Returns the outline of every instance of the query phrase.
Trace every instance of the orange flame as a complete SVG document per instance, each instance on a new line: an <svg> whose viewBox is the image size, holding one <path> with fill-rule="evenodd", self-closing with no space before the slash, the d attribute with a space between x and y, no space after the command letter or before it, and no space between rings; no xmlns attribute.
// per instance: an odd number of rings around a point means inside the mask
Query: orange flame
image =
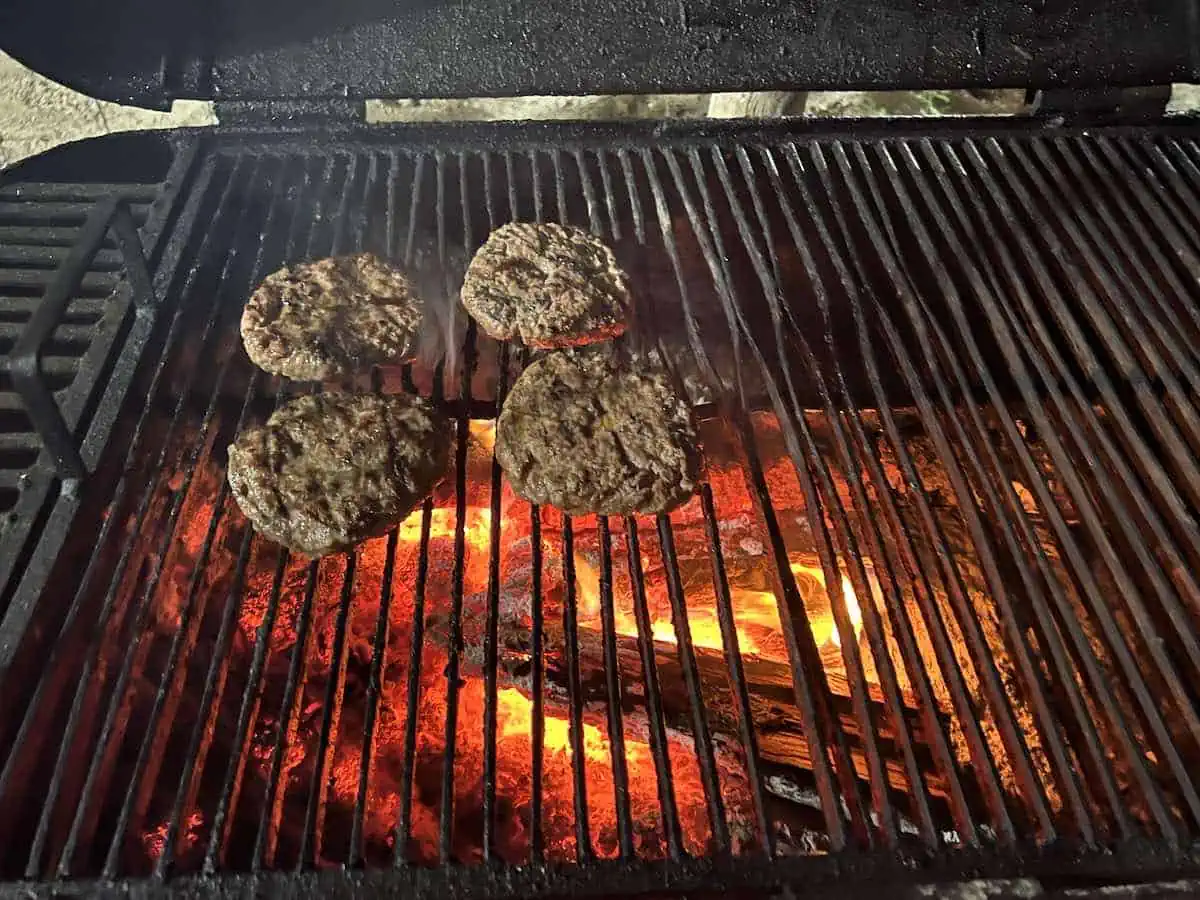
<svg viewBox="0 0 1200 900"><path fill-rule="evenodd" d="M768 649L751 628L770 634L778 634L781 630L776 596L773 592L733 589L731 596L739 648L743 654L760 654ZM599 573L583 554L575 553L575 566L578 610L582 622L598 620L600 609ZM687 612L690 634L694 647L723 650L724 642L715 607L689 605ZM841 648L841 638L830 609L809 618L817 646L827 644ZM844 600L855 635L861 633L863 620L861 606L849 577L843 572L841 583ZM676 644L677 638L673 616L651 619L651 638L658 642ZM618 604L614 604L614 617L617 635L638 636L636 618ZM816 581L824 590L825 576L821 567L793 561L790 568L798 576ZM868 569L868 576L874 589L874 579Z"/></svg>
<svg viewBox="0 0 1200 900"><path fill-rule="evenodd" d="M744 653L757 654L763 649L758 639L747 628L752 625L778 634L780 627L775 597L773 593L734 589L731 597L739 648ZM578 610L582 621L598 621L600 610L599 574L584 555L575 553L575 566ZM724 649L724 641L715 606L688 605L687 612L689 632L694 647L720 650ZM678 643L673 615L669 615L651 620L651 638L656 641L671 644ZM619 604L613 604L616 634L635 638L638 634L636 618Z"/></svg>
<svg viewBox="0 0 1200 900"><path fill-rule="evenodd" d="M766 649L761 640L748 630L750 625L777 634L780 628L776 598L772 592L732 589L731 601L739 650L743 653L760 654ZM689 629L693 645L697 647L720 650L725 647L717 610L689 605L687 612ZM657 619L652 622L652 636L657 641L674 644L677 640L673 619ZM636 622L630 630L622 633L636 635Z"/></svg>
<svg viewBox="0 0 1200 900"><path fill-rule="evenodd" d="M528 737L532 732L532 701L516 688L505 688L498 691L498 740L502 741L512 736ZM544 719L543 746L552 753L571 753L569 719L547 715ZM583 729L584 756L590 761L608 761L610 752L608 738L596 727L584 722Z"/></svg>
<svg viewBox="0 0 1200 900"><path fill-rule="evenodd" d="M842 647L841 638L831 610L824 615L810 619L813 635L818 646L828 643L837 648ZM861 634L863 620L861 608L853 586L848 576L842 571L841 576L841 588L848 615L855 635ZM826 583L823 567L794 562L790 566L793 573L801 578L810 578L816 581L824 588ZM874 591L876 588L873 577L868 569L868 578Z"/></svg>
<svg viewBox="0 0 1200 900"><path fill-rule="evenodd" d="M612 747L607 729L583 722L583 746L593 847L601 857L614 857L617 851L614 783L611 764ZM657 770L650 744L626 720L623 738L629 790L639 855L658 856L665 850L658 829ZM705 853L710 835L700 771L690 741L669 739L667 748L672 770L672 787L684 826L684 840L690 854ZM546 752L544 776L546 815L566 825L570 820L572 768L569 719L545 713L543 746ZM532 700L515 687L498 690L498 736L502 774L506 766L515 766L526 753L532 729ZM739 789L745 789L736 772L727 769L722 775L734 780L722 786L730 788L729 800L734 818L744 820L748 812ZM562 831L553 841L560 851L571 849L570 829ZM567 817L557 819L554 809Z"/></svg>
<svg viewBox="0 0 1200 900"><path fill-rule="evenodd" d="M491 513L490 508L466 507L465 535L467 542L474 548L487 551L490 545ZM454 538L457 518L455 507L438 507L431 510L430 533L430 540ZM419 543L421 538L423 511L418 508L399 525L398 539L403 542Z"/></svg>
<svg viewBox="0 0 1200 900"><path fill-rule="evenodd" d="M482 454L489 456L493 453L495 444L495 420L483 420L471 419L468 424L470 439Z"/></svg>

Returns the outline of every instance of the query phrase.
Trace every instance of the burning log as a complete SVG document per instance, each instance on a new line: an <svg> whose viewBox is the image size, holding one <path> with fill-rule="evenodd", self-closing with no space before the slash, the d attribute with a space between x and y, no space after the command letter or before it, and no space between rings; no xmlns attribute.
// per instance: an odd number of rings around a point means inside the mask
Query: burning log
<svg viewBox="0 0 1200 900"><path fill-rule="evenodd" d="M801 715L795 701L790 664L746 656L743 664L761 760L786 769L810 772L813 767ZM729 670L723 652L698 646L694 650L708 725L712 733L737 744L739 731L739 713L730 687ZM692 734L691 707L676 646L656 640L654 652L666 726L685 734ZM603 711L608 701L603 660L603 640L600 632L587 629L579 631L581 679L584 703L593 711ZM616 642L623 714L641 714L645 711L644 681L637 637L617 635ZM862 727L852 712L844 674L836 677L826 666L833 702L841 727L851 742L851 755L859 778L867 779L867 761L861 745L856 743ZM546 682L549 695L566 704L568 671L559 625L547 623ZM894 736L881 702L875 701L875 710L881 749L896 751L885 760L891 787L904 793L911 790L900 752L893 745ZM523 680L528 667L528 635L506 634L500 644L512 648L501 663L508 677ZM925 780L932 795L946 797L946 783L939 773L930 773ZM908 727L920 741L920 726L914 712Z"/></svg>

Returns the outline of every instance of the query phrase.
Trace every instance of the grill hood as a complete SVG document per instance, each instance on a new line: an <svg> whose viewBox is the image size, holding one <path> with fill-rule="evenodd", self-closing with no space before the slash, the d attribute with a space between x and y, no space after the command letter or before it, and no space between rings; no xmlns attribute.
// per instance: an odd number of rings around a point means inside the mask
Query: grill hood
<svg viewBox="0 0 1200 900"><path fill-rule="evenodd" d="M594 3L509 0L328 0L299 3L271 0L165 3L148 0L96 3L87 0L12 0L0 6L0 47L44 75L97 98L162 108L177 98L230 100L433 97L735 90L898 89L953 87L1060 87L1138 86L1190 80L1200 74L1200 38L1196 4L1185 0L1145 0L1098 4L1072 0L977 0L946 5L920 0L860 0L850 3L821 0L600 0Z"/></svg>

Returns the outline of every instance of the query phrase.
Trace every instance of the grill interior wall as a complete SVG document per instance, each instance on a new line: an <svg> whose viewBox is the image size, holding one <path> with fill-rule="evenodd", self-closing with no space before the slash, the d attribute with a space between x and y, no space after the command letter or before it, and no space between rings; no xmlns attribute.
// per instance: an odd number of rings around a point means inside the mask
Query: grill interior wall
<svg viewBox="0 0 1200 900"><path fill-rule="evenodd" d="M1015 847L1025 841L1185 840L1197 827L1197 569L1198 421L1193 401L1198 318L1200 152L1189 140L1103 137L779 143L425 153L349 145L319 154L282 144L251 152L215 141L198 160L191 235L161 323L161 359L149 353L103 470L87 484L82 515L0 700L0 872L11 878L445 861L791 855L861 847ZM703 492L671 517L569 521L516 499L489 457L486 427L526 358L476 335L461 313L429 339L419 364L341 386L432 393L459 415L457 472L405 526L349 555L308 564L253 536L224 485L225 448L239 428L313 385L281 385L246 361L236 332L242 302L256 280L286 259L369 249L441 274L452 297L464 261L492 227L512 218L569 221L605 235L629 267L639 297L632 347L657 342L705 403L698 411L708 468ZM751 592L773 596L777 639L752 645ZM457 349L438 366L447 333Z"/></svg>

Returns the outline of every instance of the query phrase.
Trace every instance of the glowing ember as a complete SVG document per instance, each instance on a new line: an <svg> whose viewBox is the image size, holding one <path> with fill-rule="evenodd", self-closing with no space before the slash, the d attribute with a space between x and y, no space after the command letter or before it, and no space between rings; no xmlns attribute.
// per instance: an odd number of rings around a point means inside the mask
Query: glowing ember
<svg viewBox="0 0 1200 900"><path fill-rule="evenodd" d="M828 643L841 648L841 638L830 608L824 615L816 616L810 615L810 623L817 646ZM857 597L849 577L843 572L841 578L842 594L853 629L856 636L862 631L862 614ZM827 607L830 601L825 590L825 577L823 567L794 562L790 564L794 575L802 579L811 579L820 584ZM877 587L868 569L868 577L871 581L873 590ZM807 601L813 599L806 596Z"/></svg>
<svg viewBox="0 0 1200 900"><path fill-rule="evenodd" d="M166 839L169 829L169 821L164 821L141 835L142 848L150 859L157 859L162 853L165 847ZM181 850L185 851L191 849L197 841L204 822L203 815L197 811L189 815L182 825L180 833Z"/></svg>
<svg viewBox="0 0 1200 900"><path fill-rule="evenodd" d="M521 688L501 687L497 692L496 771L498 814L503 823L498 853L514 864L528 859L531 831L533 702ZM436 652L432 674L425 675L412 800L412 838L407 855L410 860L429 863L437 860L439 811L437 798L443 773L440 765L446 697L440 671L444 657ZM482 679L470 678L461 686L454 784L455 825L453 839L456 856L463 861L477 860L481 810L485 691ZM569 720L562 707L547 698L543 720L542 823L546 854L551 860L575 859L574 790L575 761L571 745ZM611 744L604 720L589 713L582 727L589 828L593 850L602 857L615 857L618 847ZM625 717L624 740L636 847L640 856L661 857L667 852L659 815L657 772L642 719ZM705 853L710 837L703 786L691 739L671 732L668 736L671 780L689 853ZM370 839L389 842L399 806L396 782L404 711L389 704L377 748L376 778L365 831ZM730 783L729 813L734 823L750 822L744 775L738 761L719 752L722 779ZM356 753L344 756L333 780L338 801L352 804L358 776ZM386 702L400 697L385 693Z"/></svg>
<svg viewBox="0 0 1200 900"><path fill-rule="evenodd" d="M532 701L517 688L507 688L498 691L498 740L502 741L517 734L528 738L532 733ZM551 753L571 754L569 719L547 715L544 720L544 748ZM610 759L610 746L607 737L595 726L584 722L584 755L590 761L606 761Z"/></svg>
<svg viewBox="0 0 1200 900"><path fill-rule="evenodd" d="M660 792L671 792L685 851L697 857L710 851L708 800L697 757L690 701L681 686L671 588L681 587L712 734L717 791L723 800L736 853L755 847L760 839L724 677L723 638L704 510L697 498L671 515L673 550L665 551L653 520L639 520L641 584L666 712L666 773L657 766L641 689L641 657L629 641L638 637L627 520L611 516L607 548L595 515L572 519L580 652L575 661L586 684L576 759L567 704L563 518L550 507L535 511L501 481L498 566L491 568L494 420L470 421L464 493L456 496L450 482L438 490L429 513L428 548L421 545L425 510L417 509L389 536L367 542L353 554L309 561L257 540L237 616L237 653L255 649L268 611L272 611L261 685L243 750L245 766L230 822L271 820L271 864L286 868L299 861L305 822L294 814L315 782L326 786L317 863L340 864L349 820L358 806L369 702L376 702L361 831L367 864L391 863L406 771L413 781L406 800L408 840L398 853L413 863L436 864L442 855L442 817L450 821L448 853L463 864L481 860L485 758L494 765L493 846L498 857L515 864L530 862L533 836L533 716L528 635L536 583L544 606L542 753L538 779L542 849L552 863L576 859L576 780L584 778L591 852L609 858L619 852L613 754L602 674L600 558L612 554L612 620L617 634L622 736L635 853L644 860L667 856ZM756 683L787 685L788 653L780 622L773 562L740 472L723 481L719 467L712 474L734 626L741 654L754 658ZM498 602L495 756L486 756L485 631L492 602ZM809 580L803 591L820 645L838 646L820 570L799 567ZM421 655L412 710L408 694L418 572L422 574ZM449 703L457 702L450 809L442 809ZM789 721L783 719L767 752L774 761L803 753ZM180 823L177 850L203 849L204 820L198 813ZM168 826L164 823L139 835L147 857L161 854ZM320 757L325 708L330 696L339 696L326 760ZM456 700L447 689L452 640L458 640ZM280 777L276 807L264 813L266 781ZM848 580L842 581L856 631L862 618ZM409 715L417 724L413 757L404 756ZM249 850L230 849L231 865L249 865ZM205 528L188 531L188 543L205 540ZM346 577L352 577L353 602L344 606ZM460 577L460 617L450 615ZM455 535L461 527L466 551L456 555ZM283 692L295 671L295 700ZM384 595L391 596L385 621L379 620ZM282 758L275 759L282 730Z"/></svg>
<svg viewBox="0 0 1200 900"><path fill-rule="evenodd" d="M569 719L547 712L544 718L544 751L543 794L552 855L560 857L573 855L573 777ZM587 781L590 830L595 851L603 857L615 857L617 850L614 783L612 776L612 750L606 727L583 722L584 769ZM666 851L657 813L659 807L657 773L649 742L625 720L624 743L636 845L640 855L661 856ZM672 769L672 786L684 828L685 843L690 853L705 853L710 834L700 772L690 742L671 738L667 747ZM518 780L508 774L528 752L532 728L533 702L516 688L502 688L498 693L498 748L500 752L500 783L515 784ZM736 799L730 800L730 812L734 821L748 821L750 811ZM518 796L522 816L528 815L528 796ZM740 777L726 769L722 774Z"/></svg>
<svg viewBox="0 0 1200 900"><path fill-rule="evenodd" d="M779 633L780 627L775 595L768 592L735 589L730 593L739 647L742 653L757 654L765 650L762 635L753 632ZM599 573L582 554L577 553L575 559L577 602L581 623L598 629L600 612ZM694 647L723 650L724 642L714 599L706 605L689 603L687 610L689 630ZM627 607L632 603L632 597L624 597L625 603L614 603L615 630L618 635L637 637L638 631L636 619ZM654 641L676 645L677 639L673 615L669 611L665 614L651 619L651 636Z"/></svg>
<svg viewBox="0 0 1200 900"><path fill-rule="evenodd" d="M600 607L599 573L583 554L577 552L574 557L576 581L576 601L580 620L592 624L599 622ZM636 621L632 614L625 609L614 605L614 616L617 634L637 636ZM671 628L669 620L666 625Z"/></svg>
<svg viewBox="0 0 1200 900"><path fill-rule="evenodd" d="M465 532L466 541L473 547L486 551L489 547L491 524L491 512L489 508L467 507L466 511ZM431 510L430 533L430 540L451 539L455 538L456 509L452 507L438 507ZM423 514L422 509L417 509L399 525L398 539L404 542L419 543L421 538Z"/></svg>
<svg viewBox="0 0 1200 900"><path fill-rule="evenodd" d="M714 419L702 424L711 511L698 497L671 513L668 524L648 518L573 516L569 551L561 511L531 507L501 478L498 498L492 492L495 420L471 420L462 481L452 475L431 500L427 547L422 545L423 508L353 553L311 561L257 537L243 572L237 555L247 526L230 501L214 534L208 528L224 475L220 468L195 472L168 555L154 557L158 532L149 526L120 586L121 597L141 598L147 565L161 565L146 670L153 681L188 609L187 653L170 698L180 697L170 742L162 741L162 775L138 786L137 831L126 849L143 869L164 853L179 779L190 779L173 848L178 871L201 867L219 804L225 804L220 864L235 871L251 868L258 828L267 822L267 866L281 870L299 865L344 866L351 828L358 823L363 867L391 866L393 855L421 864L480 862L487 814L495 857L516 865L531 863L535 833L552 865L577 859L576 797L583 793L591 853L612 858L619 851L613 749L622 745L635 855L644 860L667 857L662 794L677 808L684 852L696 858L711 851L706 789L696 750L696 712L704 716L735 855L760 847L740 734L741 712L725 660L717 590L727 585L761 763L768 782L768 825L786 852L822 852L804 713L793 701L792 655L781 625L777 553L786 553L809 624L822 687L838 698L852 697L861 671L870 703L892 703L890 668L907 711L921 709L906 675L923 662L955 760L966 772L978 751L961 726L942 672L957 662L972 703L985 710L974 655L944 589L909 584L909 549L895 559L895 594L886 605L870 559L857 596L849 559L832 564L847 612L839 634L813 536L814 519L778 422L766 414L754 416L754 441L779 526L768 534L736 432ZM1045 767L1034 720L1021 704L1001 628L948 485L923 437L905 438L956 559L1020 731L1027 735L1037 776ZM865 786L869 766L858 706L837 700L852 765ZM911 491L895 461L881 456L887 483L906 529L912 525ZM611 614L619 645L612 656L601 637L601 559L611 559ZM1008 751L995 724L982 720L983 736L1007 791L1025 789L1002 764ZM181 729L211 711L192 771L183 773ZM886 775L894 792L911 789L894 741L881 734ZM694 660L680 659L672 592L681 589ZM154 690L130 689L127 728L143 727ZM834 490L821 499L867 517L836 468ZM578 644L568 654L567 575L573 564ZM646 671L653 666L659 697L653 730L666 744L653 753ZM211 708L198 709L200 676L221 670ZM539 660L541 747L534 754L534 658ZM1041 512L1036 496L1016 481L1013 497L1031 517ZM917 659L901 654L892 629L909 628ZM542 605L540 655L535 657L531 633L536 597ZM872 641L858 640L867 603L875 603ZM125 737L111 778L130 778ZM713 537L721 542L724 582L714 579ZM636 608L655 647L642 658ZM610 733L609 702L619 703L622 734ZM939 771L923 773L933 796L943 797ZM495 747L488 747L489 698L495 698ZM949 638L949 658L932 640L934 624ZM156 495L152 522L163 521L170 504ZM454 722L452 769L447 771L447 721ZM579 732L573 736L570 698L579 700ZM306 810L315 808L318 833L309 836ZM395 846L402 805L407 841ZM700 710L685 680L699 682ZM225 636L227 608L237 630ZM232 776L227 799L217 791Z"/></svg>
<svg viewBox="0 0 1200 900"><path fill-rule="evenodd" d="M485 455L490 456L494 450L495 442L495 420L480 420L472 419L469 423L469 433L471 441L480 452Z"/></svg>

